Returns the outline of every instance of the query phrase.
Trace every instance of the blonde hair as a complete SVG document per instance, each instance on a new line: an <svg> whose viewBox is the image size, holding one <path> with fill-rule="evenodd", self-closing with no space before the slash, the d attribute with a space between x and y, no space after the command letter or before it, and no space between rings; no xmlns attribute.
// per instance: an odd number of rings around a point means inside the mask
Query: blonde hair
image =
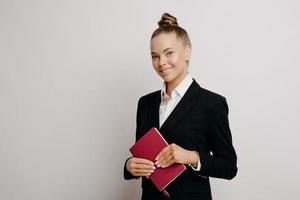
<svg viewBox="0 0 300 200"><path fill-rule="evenodd" d="M182 39L184 45L189 45L191 46L190 38L189 38L188 34L185 29L179 26L176 18L168 13L164 13L161 18L161 19L158 23L159 27L152 33L151 40L158 35L162 33L175 33L178 38Z"/></svg>

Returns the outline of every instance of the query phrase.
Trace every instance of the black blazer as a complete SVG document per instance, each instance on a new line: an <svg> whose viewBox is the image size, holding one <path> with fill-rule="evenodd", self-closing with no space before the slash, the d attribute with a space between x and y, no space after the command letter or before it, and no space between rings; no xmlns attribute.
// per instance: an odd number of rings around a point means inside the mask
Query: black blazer
<svg viewBox="0 0 300 200"><path fill-rule="evenodd" d="M200 156L201 167L200 171L195 171L188 166L186 171L176 178L166 189L169 193L172 200L178 200L193 199L202 200L211 199L211 191L208 177L213 177L227 179L232 179L237 174L237 167L236 163L237 159L235 151L232 142L232 138L228 120L228 106L224 97L200 87L194 79L191 85L180 101L161 127L159 129L159 108L161 99L160 95L160 91L153 92L140 98L137 110L136 141L152 127L156 127L161 132L163 136L169 144L174 143L188 150L194 150L198 152ZM142 178L142 190L143 188L142 200L154 200L165 199L162 194L158 191L149 179ZM124 165L124 179L138 178L133 176Z"/></svg>

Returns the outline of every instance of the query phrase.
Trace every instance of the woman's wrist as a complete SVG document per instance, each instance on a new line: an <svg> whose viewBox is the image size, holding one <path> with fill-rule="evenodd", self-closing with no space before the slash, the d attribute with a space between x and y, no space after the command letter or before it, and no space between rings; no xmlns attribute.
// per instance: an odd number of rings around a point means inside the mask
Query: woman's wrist
<svg viewBox="0 0 300 200"><path fill-rule="evenodd" d="M190 151L190 157L189 155L190 158L188 164L194 166L192 167L197 167L199 159L200 159L199 156L198 152L194 151Z"/></svg>

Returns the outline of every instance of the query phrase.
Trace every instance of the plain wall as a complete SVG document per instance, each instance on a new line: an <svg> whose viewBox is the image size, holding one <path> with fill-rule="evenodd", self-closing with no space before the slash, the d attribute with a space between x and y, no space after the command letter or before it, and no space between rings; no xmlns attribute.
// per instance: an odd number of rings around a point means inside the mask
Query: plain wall
<svg viewBox="0 0 300 200"><path fill-rule="evenodd" d="M231 200L265 200L300 199L299 182L300 174L299 170L300 96L299 92L300 42L300 4L298 0L202 1L143 1L139 0L125 1L79 1L63 0L59 1L31 0L26 1L10 0L0 0L0 200L94 200L98 199L121 200L137 200L140 196L140 180L125 181L122 177L124 160L130 155L128 149L134 143L136 109L138 97L161 88L162 82L152 68L149 46L150 36L163 12L169 12L177 17L179 23L189 32L193 47L190 72L202 87L221 94L226 97L229 105L229 116L234 145L238 156L238 173L236 178L231 181L211 179L213 195L214 199Z"/></svg>

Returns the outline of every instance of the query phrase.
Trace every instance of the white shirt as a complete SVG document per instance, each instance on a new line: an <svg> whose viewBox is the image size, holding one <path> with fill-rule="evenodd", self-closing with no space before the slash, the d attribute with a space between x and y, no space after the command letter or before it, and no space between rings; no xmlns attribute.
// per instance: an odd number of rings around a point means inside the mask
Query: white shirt
<svg viewBox="0 0 300 200"><path fill-rule="evenodd" d="M172 112L176 106L182 98L192 83L193 81L192 76L191 78L190 74L187 74L187 75L178 85L172 92L170 98L166 92L166 85L165 81L161 90L161 102L159 112L159 126L161 127L166 120ZM197 168L195 168L190 165L194 171L200 171L201 164L200 163L200 159L198 159L198 161Z"/></svg>

